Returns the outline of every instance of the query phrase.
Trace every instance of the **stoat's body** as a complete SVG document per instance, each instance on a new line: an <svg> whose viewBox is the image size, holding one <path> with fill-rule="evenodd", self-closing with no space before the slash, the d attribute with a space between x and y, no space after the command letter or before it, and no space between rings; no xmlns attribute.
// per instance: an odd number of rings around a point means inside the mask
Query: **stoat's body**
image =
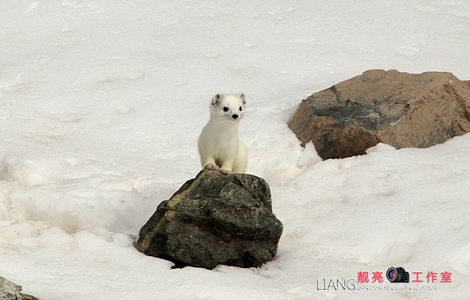
<svg viewBox="0 0 470 300"><path fill-rule="evenodd" d="M203 129L198 141L198 145L202 167L205 168L221 168L224 172L231 173L244 173L247 165L247 152L245 147L238 137L238 131L239 123L245 112L246 102L244 94L217 94L212 100L210 104L210 119Z"/></svg>

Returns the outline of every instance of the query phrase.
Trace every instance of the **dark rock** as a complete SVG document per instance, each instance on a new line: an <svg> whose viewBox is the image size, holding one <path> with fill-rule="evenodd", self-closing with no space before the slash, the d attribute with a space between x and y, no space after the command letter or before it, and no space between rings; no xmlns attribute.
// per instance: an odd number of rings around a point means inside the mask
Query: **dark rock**
<svg viewBox="0 0 470 300"><path fill-rule="evenodd" d="M369 70L361 75L345 81L312 95L303 101L290 121L289 126L299 139L302 145L312 141L318 153L323 159L340 158L364 154L366 149L380 142L399 148L408 147L427 147L444 142L452 137L470 132L470 82L461 81L450 73L438 72L427 72L419 74L412 74L395 71Z"/></svg>
<svg viewBox="0 0 470 300"><path fill-rule="evenodd" d="M219 264L223 264L243 267L257 267L274 258L282 231L282 224L272 213L270 188L264 180L256 176L245 174L234 174L226 175L216 170L204 170L199 173L196 178L188 181L168 200L160 203L155 213L141 229L136 245L137 249L145 254L167 259L173 261L179 266L193 266L211 269Z"/></svg>
<svg viewBox="0 0 470 300"><path fill-rule="evenodd" d="M21 293L22 287L2 277L0 277L0 300L39 300L33 296Z"/></svg>

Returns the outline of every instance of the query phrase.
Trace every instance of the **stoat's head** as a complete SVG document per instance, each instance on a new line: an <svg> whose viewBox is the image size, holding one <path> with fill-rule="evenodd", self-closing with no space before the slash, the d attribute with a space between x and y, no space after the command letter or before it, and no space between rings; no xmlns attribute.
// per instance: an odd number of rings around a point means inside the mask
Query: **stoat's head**
<svg viewBox="0 0 470 300"><path fill-rule="evenodd" d="M226 119L224 120L238 121L242 118L245 112L246 106L246 101L245 96L242 92L241 94L217 94L212 98L210 106L211 118Z"/></svg>

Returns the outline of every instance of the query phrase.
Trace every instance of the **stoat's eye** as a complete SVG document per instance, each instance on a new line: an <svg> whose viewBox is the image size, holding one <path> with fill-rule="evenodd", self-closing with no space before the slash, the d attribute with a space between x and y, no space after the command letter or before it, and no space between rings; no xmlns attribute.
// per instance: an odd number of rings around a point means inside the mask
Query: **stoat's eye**
<svg viewBox="0 0 470 300"><path fill-rule="evenodd" d="M239 110L240 111L242 111L242 107L240 105Z"/></svg>
<svg viewBox="0 0 470 300"><path fill-rule="evenodd" d="M225 112L226 112L230 109L228 107L224 107L223 110Z"/></svg>

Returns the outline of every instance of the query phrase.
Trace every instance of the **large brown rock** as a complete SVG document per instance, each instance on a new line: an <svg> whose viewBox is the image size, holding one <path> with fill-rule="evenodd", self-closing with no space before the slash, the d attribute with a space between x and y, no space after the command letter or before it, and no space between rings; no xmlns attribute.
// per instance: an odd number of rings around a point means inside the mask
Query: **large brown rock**
<svg viewBox="0 0 470 300"><path fill-rule="evenodd" d="M452 74L443 72L427 72L419 74L411 74L397 71L369 70L360 75L314 94L303 100L289 123L289 127L297 136L303 146L312 140L318 153L323 159L340 158L364 154L366 149L380 142L399 148L408 147L427 147L444 142L452 137L464 134L470 131L470 81L461 81Z"/></svg>

